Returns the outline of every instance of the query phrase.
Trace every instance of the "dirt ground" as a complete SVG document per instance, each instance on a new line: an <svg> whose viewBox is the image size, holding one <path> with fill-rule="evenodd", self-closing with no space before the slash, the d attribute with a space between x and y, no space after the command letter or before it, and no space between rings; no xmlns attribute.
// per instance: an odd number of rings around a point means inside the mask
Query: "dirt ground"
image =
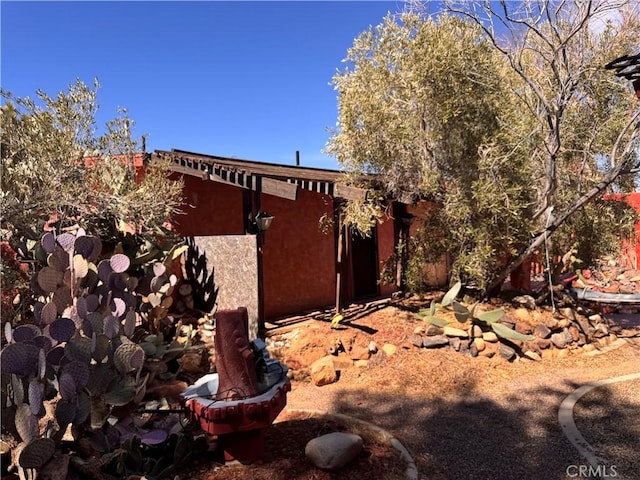
<svg viewBox="0 0 640 480"><path fill-rule="evenodd" d="M398 459L382 445L372 444L351 470L335 473L322 472L306 463L301 452L307 440L320 432L317 422L297 420L294 430L284 428L296 410L300 409L349 415L375 424L385 429L406 447L416 462L420 479L528 479L567 478L568 467L585 463L562 433L557 418L558 406L567 395L584 383L640 371L640 329L628 326L620 336L630 337L607 346L612 340L603 341L598 347L546 351L540 362L524 358L509 362L498 356L472 358L449 349L428 349L414 347L409 340L415 329L422 324L411 312L415 305L386 307L357 319L343 322L338 329L332 329L329 322L305 321L272 331L267 342L271 355L280 359L291 368L292 387L286 408L272 428L268 443L281 445L280 451L269 450L262 462L251 467L231 467L200 463L184 477L197 480L224 479L296 479L399 478L390 474L389 465L398 470ZM338 382L320 387L314 385L309 376L310 363L336 349L346 351L334 356L339 375ZM640 382L634 382L622 396L613 389L602 392L601 398L629 411L636 411L640 404ZM640 424L620 426L615 438L620 442L637 442L640 437ZM373 341L379 350L366 361L351 362L346 353L368 348ZM558 314L543 308L528 313L532 324ZM640 479L638 472L620 472L621 478ZM640 464L639 458L624 459L628 464ZM345 425L333 425L332 429L346 429ZM522 316L522 309L510 313Z"/></svg>

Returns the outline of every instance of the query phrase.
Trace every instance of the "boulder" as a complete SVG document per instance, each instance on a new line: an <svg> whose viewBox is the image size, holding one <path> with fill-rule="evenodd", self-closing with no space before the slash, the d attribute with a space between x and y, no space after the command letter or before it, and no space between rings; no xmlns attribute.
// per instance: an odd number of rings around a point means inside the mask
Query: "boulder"
<svg viewBox="0 0 640 480"><path fill-rule="evenodd" d="M305 451L305 455L307 459L317 467L324 470L337 470L345 466L359 455L363 447L363 441L360 436L353 434L341 432L333 432L313 439L306 444Z"/></svg>
<svg viewBox="0 0 640 480"><path fill-rule="evenodd" d="M317 360L311 365L310 370L311 376L313 381L316 386L322 386L336 382L338 378L333 359L331 356L326 356Z"/></svg>

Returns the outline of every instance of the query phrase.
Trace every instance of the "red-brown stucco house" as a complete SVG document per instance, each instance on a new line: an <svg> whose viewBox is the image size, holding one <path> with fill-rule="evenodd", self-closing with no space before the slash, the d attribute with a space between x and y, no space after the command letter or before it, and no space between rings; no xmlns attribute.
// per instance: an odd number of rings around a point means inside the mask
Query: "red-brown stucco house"
<svg viewBox="0 0 640 480"><path fill-rule="evenodd" d="M398 289L397 285L379 284L381 266L393 253L401 233L408 234L410 227L400 219L409 214L420 215L420 208L389 201L389 212L374 229L370 237L366 238L351 230L339 232L337 214L340 202L348 198L364 194L363 190L340 185L338 181L342 175L339 171L235 159L195 153L174 149L170 151L154 151L152 160L169 159L174 177L182 177L184 184L184 214L174 217L174 227L181 236L194 238L199 249L215 269L215 283L219 287L218 308L247 307L254 327L264 327L263 322L312 310L335 306L338 300L343 305L359 300L390 295ZM257 230L255 218L259 215L273 217L267 231Z"/></svg>

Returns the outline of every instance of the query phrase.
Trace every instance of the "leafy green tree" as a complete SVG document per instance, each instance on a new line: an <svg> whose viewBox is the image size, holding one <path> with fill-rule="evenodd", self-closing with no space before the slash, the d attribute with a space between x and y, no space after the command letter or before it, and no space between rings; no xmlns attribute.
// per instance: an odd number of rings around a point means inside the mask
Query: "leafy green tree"
<svg viewBox="0 0 640 480"><path fill-rule="evenodd" d="M405 202L428 197L442 206L428 221L421 235L434 256L446 250L454 257L454 275L487 291L499 286L511 270L542 245L553 231L566 228L554 246L561 251L577 239L571 237L587 214L614 219L621 235L631 230L633 223L620 220L627 210L604 204L573 214L608 190L629 186L622 180L638 163L637 128L638 110L626 85L603 68L607 62L637 44L639 19L630 12L621 23L609 22L597 33L590 26L593 19L606 13L606 9L571 8L570 2L558 3L555 15L548 15L550 2L526 2L543 10L526 10L520 18L504 14L501 29L477 12L510 9L511 5L485 2L475 6L467 2L462 5L449 4L450 12L436 18L423 16L418 8L396 17L388 16L380 25L361 34L347 54L348 66L334 77L339 109L338 127L326 147L353 176L363 172L378 173L382 190ZM350 218L366 229L370 215ZM508 253L515 258L509 265L500 264ZM612 246L609 242L594 254Z"/></svg>
<svg viewBox="0 0 640 480"><path fill-rule="evenodd" d="M44 224L51 219L58 229L77 224L106 241L116 242L129 228L133 234L150 238L164 233L162 226L179 208L181 201L181 183L169 179L167 165L151 164L136 170L134 159L142 159L140 144L132 135L134 124L123 108L100 130L96 124L98 82L91 87L78 80L54 98L42 91L37 91L37 100L29 98L16 98L9 92L1 92L5 100L1 108L2 132L1 152L2 164L2 192L0 196L3 212L1 226L4 238L37 240L41 237Z"/></svg>

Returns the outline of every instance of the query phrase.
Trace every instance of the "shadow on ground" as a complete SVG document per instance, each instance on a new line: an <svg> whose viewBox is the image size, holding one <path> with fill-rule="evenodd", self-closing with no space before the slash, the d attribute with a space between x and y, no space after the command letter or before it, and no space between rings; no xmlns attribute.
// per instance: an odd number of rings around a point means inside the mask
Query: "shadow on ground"
<svg viewBox="0 0 640 480"><path fill-rule="evenodd" d="M384 393L373 395L357 391L343 391L335 397L334 411L370 421L391 432L404 444L416 460L420 479L477 480L536 480L588 478L580 475L579 465L588 466L564 435L557 420L558 408L563 399L580 385L568 383L560 390L541 388L522 392L501 404L475 394L473 386L467 385L465 393L458 398L423 399L414 397L405 397ZM623 421L611 423L612 434L605 437L607 451L618 452L624 450L627 457L631 455L628 442L635 438L636 467L639 463L637 422L638 404L626 403L620 398L615 399L604 392L589 400L588 408L595 408L636 421L635 427ZM628 480L640 480L640 473L631 470L625 461L625 469L617 468L617 478ZM592 418L595 423L602 419Z"/></svg>

